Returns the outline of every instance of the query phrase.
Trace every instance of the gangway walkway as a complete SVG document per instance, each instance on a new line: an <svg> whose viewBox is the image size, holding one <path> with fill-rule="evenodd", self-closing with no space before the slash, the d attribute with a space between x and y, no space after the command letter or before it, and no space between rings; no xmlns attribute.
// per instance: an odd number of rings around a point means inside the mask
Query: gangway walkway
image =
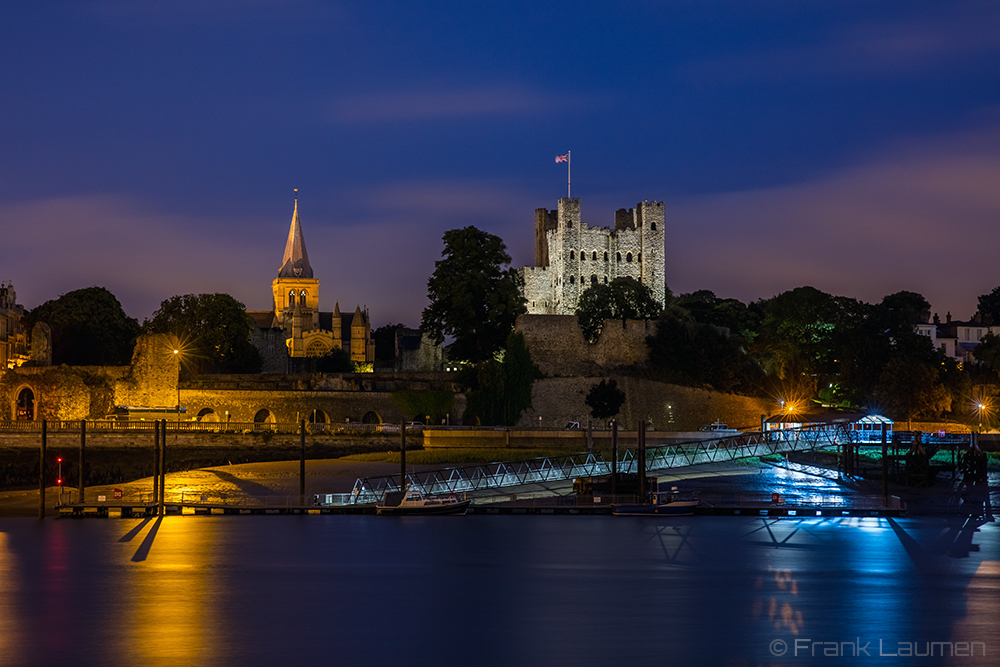
<svg viewBox="0 0 1000 667"><path fill-rule="evenodd" d="M587 452L560 457L545 457L522 461L469 466L408 473L405 482L427 495L494 491L527 485L569 481L579 477L607 475L611 473L611 465L600 452ZM812 426L763 432L747 432L733 436L646 447L647 472L789 452L804 451L833 446L850 441L852 433L841 424ZM321 505L368 504L377 502L385 492L400 490L399 475L359 478L350 494L332 495ZM637 464L634 450L621 448L617 468L619 473L635 473Z"/></svg>

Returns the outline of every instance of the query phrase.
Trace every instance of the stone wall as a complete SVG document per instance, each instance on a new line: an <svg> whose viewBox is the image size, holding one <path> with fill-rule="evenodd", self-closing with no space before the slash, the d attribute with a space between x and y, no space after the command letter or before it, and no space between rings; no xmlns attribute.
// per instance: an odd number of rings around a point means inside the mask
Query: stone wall
<svg viewBox="0 0 1000 667"><path fill-rule="evenodd" d="M534 361L545 375L552 377L597 376L617 368L643 362L649 357L645 338L655 334L655 322L630 320L623 323L619 320L606 320L601 334L595 344L588 343L581 332L576 317L571 315L520 315L517 320L515 330L524 333L526 343Z"/></svg>
<svg viewBox="0 0 1000 667"><path fill-rule="evenodd" d="M34 397L34 419L69 420L102 418L112 413L115 406L165 407L175 405L179 364L178 356L172 351L178 346L173 335L158 334L140 337L136 344L131 365L120 367L39 367L25 366L7 371L0 376L0 420L14 420L18 397L24 389L30 390Z"/></svg>
<svg viewBox="0 0 1000 667"><path fill-rule="evenodd" d="M585 427L588 419L595 423L585 402L585 397L594 385L605 379L614 379L627 397L618 417L624 428L633 430L644 417L658 431L696 431L705 425L720 419L731 427L743 430L759 428L761 414L771 414L774 406L771 400L715 392L624 376L600 377L556 377L535 381L532 392L532 408L524 413L518 423L517 427L561 427L574 420Z"/></svg>

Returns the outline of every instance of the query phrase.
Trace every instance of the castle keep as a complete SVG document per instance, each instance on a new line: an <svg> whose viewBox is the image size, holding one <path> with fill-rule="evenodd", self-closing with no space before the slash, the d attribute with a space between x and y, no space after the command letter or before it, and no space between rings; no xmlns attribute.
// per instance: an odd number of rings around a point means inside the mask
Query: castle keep
<svg viewBox="0 0 1000 667"><path fill-rule="evenodd" d="M579 298L587 287L600 283L605 284L618 277L632 277L651 289L654 297L662 305L665 300L664 222L664 202L641 202L633 209L620 209L615 212L615 229L592 227L581 221L579 198L561 198L556 211L537 209L535 213L535 266L521 268L528 314L573 315Z"/></svg>

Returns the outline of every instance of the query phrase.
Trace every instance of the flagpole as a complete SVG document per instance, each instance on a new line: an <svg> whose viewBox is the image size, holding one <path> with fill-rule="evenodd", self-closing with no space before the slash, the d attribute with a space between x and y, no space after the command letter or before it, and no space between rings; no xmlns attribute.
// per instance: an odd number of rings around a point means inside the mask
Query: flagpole
<svg viewBox="0 0 1000 667"><path fill-rule="evenodd" d="M571 197L571 151L567 151L567 170L568 186L567 198L570 199Z"/></svg>

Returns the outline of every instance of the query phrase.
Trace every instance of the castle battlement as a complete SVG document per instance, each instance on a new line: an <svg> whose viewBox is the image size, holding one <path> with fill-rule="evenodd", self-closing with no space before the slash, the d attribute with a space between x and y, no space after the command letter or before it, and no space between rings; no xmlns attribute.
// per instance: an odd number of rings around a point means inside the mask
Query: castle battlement
<svg viewBox="0 0 1000 667"><path fill-rule="evenodd" d="M629 276L648 286L661 304L665 301L664 215L665 207L663 201L644 201L629 209L617 209L613 228L592 226L581 221L579 199L559 199L557 210L535 209L536 267L524 267L525 293L529 314L574 314L580 294L590 285L605 284L618 277Z"/></svg>

